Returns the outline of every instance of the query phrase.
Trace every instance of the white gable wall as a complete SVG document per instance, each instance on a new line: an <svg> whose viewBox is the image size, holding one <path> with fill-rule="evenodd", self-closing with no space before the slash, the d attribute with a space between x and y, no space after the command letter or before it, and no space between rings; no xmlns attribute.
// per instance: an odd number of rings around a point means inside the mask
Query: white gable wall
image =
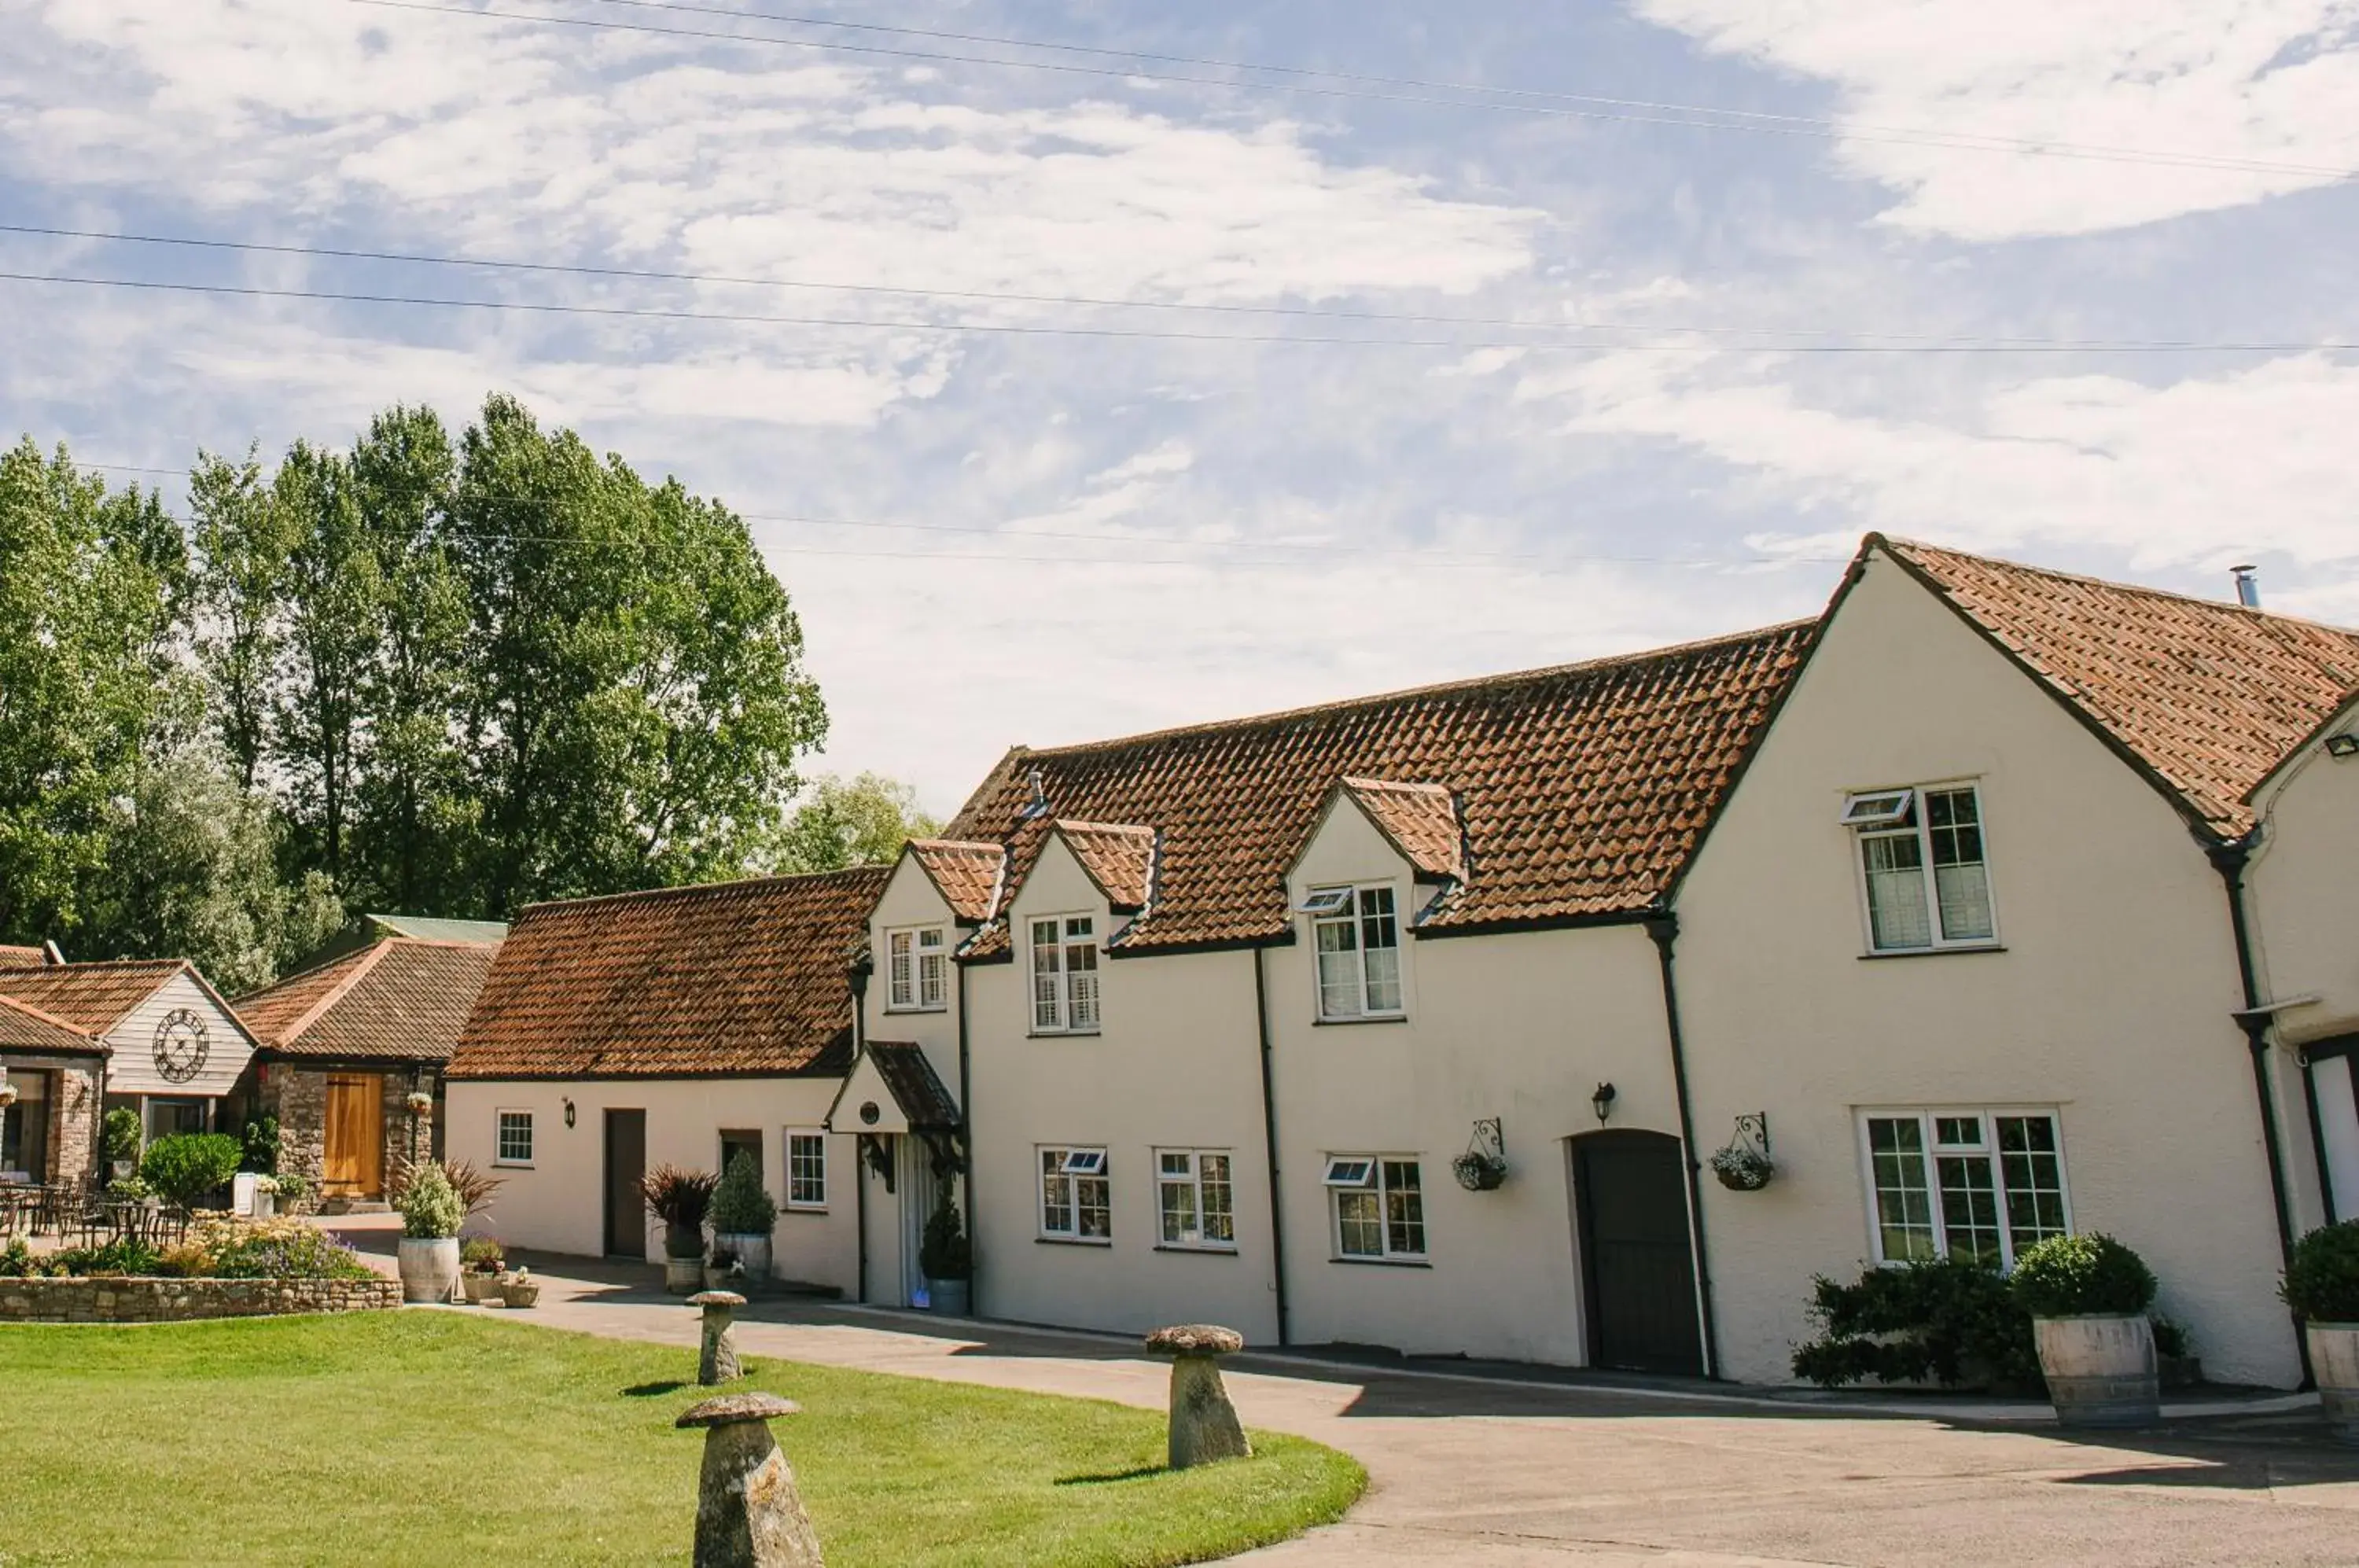
<svg viewBox="0 0 2359 1568"><path fill-rule="evenodd" d="M251 1058L253 1048L240 1024L185 970L172 975L103 1038L113 1051L105 1084L110 1094L196 1097L227 1095ZM158 1070L154 1051L156 1030L169 1014L185 1007L201 1018L207 1031L208 1054L202 1070L188 1083L172 1083Z"/></svg>
<svg viewBox="0 0 2359 1568"><path fill-rule="evenodd" d="M1738 1194L1705 1181L1704 1207L1725 1372L1750 1380L1787 1378L1792 1345L1812 1334L1805 1311L1814 1273L1854 1278L1869 1254L1871 1214L1854 1114L1859 1107L2058 1107L2074 1228L2111 1232L2141 1251L2162 1281L2160 1311L2188 1324L2213 1377L2289 1386L2299 1376L2288 1321L2273 1296L2279 1248L2245 1037L2228 1017L2242 1002L2224 891L2175 810L2058 703L1889 561L1877 556L1843 605L1697 860L1679 898L1680 997L1701 1147L1727 1142L1734 1116L1767 1110L1777 1174L1767 1191ZM1968 779L1981 784L1998 931L2005 952L1868 959L1853 846L1838 818L1846 790Z"/></svg>

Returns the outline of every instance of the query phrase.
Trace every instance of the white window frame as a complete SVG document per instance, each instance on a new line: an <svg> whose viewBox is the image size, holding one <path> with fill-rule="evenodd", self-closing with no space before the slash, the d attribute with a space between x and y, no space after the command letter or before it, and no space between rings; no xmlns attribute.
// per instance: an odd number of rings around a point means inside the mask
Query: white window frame
<svg viewBox="0 0 2359 1568"><path fill-rule="evenodd" d="M1430 1259L1430 1221L1422 1202L1426 1192L1422 1158L1413 1153L1331 1153L1325 1157L1323 1182L1328 1193L1330 1256L1337 1261L1424 1263ZM1347 1194L1375 1193L1378 1251L1348 1250L1344 1244L1343 1202ZM1418 1245L1413 1248L1395 1246L1395 1222L1391 1201L1398 1191L1391 1167L1407 1165L1417 1170L1416 1216L1403 1225L1414 1225Z"/></svg>
<svg viewBox="0 0 2359 1568"><path fill-rule="evenodd" d="M498 1168L532 1169L537 1152L537 1119L533 1109L508 1107L495 1109L495 1119L494 1166ZM519 1157L511 1157L507 1152L509 1146L510 1118L520 1118L524 1153Z"/></svg>
<svg viewBox="0 0 2359 1568"><path fill-rule="evenodd" d="M1166 1250L1235 1252L1235 1161L1233 1150L1223 1149L1155 1149L1158 1245ZM1210 1236L1204 1163L1208 1159L1221 1161L1223 1173L1213 1184L1226 1189L1225 1212L1227 1236ZM1188 1214L1192 1218L1192 1230L1183 1228L1176 1237L1170 1231L1167 1189L1184 1189L1189 1196ZM1185 1170L1170 1169L1172 1161L1185 1161Z"/></svg>
<svg viewBox="0 0 2359 1568"><path fill-rule="evenodd" d="M1309 919L1312 979L1318 1018L1324 1023L1399 1019L1407 1017L1404 903L1395 884L1386 880L1318 887L1308 891L1298 909ZM1390 924L1395 1006L1374 1006L1367 961L1366 924L1378 919ZM1352 1005L1347 1007L1331 1007L1325 975L1325 958L1344 956L1347 952L1353 978ZM1338 927L1350 932L1352 947L1330 954L1321 947L1322 931ZM1321 912L1333 894L1348 894L1348 902L1330 912ZM1367 905L1379 894L1390 906L1383 911L1372 910Z"/></svg>
<svg viewBox="0 0 2359 1568"><path fill-rule="evenodd" d="M1990 853L1988 815L1978 780L1954 779L1911 786L1899 786L1855 791L1847 795L1842 819L1850 840L1863 937L1867 953L1877 955L1995 948L2002 942ZM1927 797L1960 791L1973 798L1982 858L1983 893L1989 929L1987 933L1952 938L1947 934L1942 914ZM1866 848L1868 841L1912 835L1916 838L1930 943L1881 946L1877 940ZM1892 797L1906 797L1905 819L1872 808Z"/></svg>
<svg viewBox="0 0 2359 1568"><path fill-rule="evenodd" d="M948 969L950 947L947 928L940 924L889 928L885 931L886 1013L944 1011L948 1008Z"/></svg>
<svg viewBox="0 0 2359 1568"><path fill-rule="evenodd" d="M1112 1246L1112 1180L1107 1151L1103 1146L1071 1145L1044 1145L1035 1148L1036 1215L1041 1239L1090 1246ZM1103 1203L1088 1206L1104 1210L1104 1234L1086 1234L1082 1225L1082 1185L1093 1181L1102 1188ZM1061 1207L1066 1217L1064 1225L1051 1224L1051 1207ZM1053 1187L1062 1187L1062 1203L1051 1204Z"/></svg>
<svg viewBox="0 0 2359 1568"><path fill-rule="evenodd" d="M1915 1120L1919 1126L1918 1160L1925 1188L1934 1258L1947 1258L1951 1251L1949 1218L1945 1211L1939 1161L1943 1154L1988 1160L2001 1272L2011 1272L2017 1256L2014 1229L2008 1212L2009 1187L1996 1123L2007 1118L2038 1118L2049 1122L2055 1143L2056 1183L2063 1235L2076 1235L2061 1108L2053 1105L1916 1105L1860 1107L1855 1112L1855 1140L1871 1258L1878 1267L1901 1266L1915 1259L1886 1256L1870 1123ZM1974 1143L1940 1142L1937 1134L1940 1120L1978 1117L1981 1133Z"/></svg>
<svg viewBox="0 0 2359 1568"><path fill-rule="evenodd" d="M1095 1035L1101 1031L1103 1016L1103 953L1097 932L1097 916L1084 910L1026 916L1027 997L1031 1012L1032 1035ZM1042 926L1054 926L1054 941L1045 944L1040 941ZM1073 960L1080 952L1088 953L1088 964L1077 966ZM1041 964L1044 955L1052 960L1045 969Z"/></svg>
<svg viewBox="0 0 2359 1568"><path fill-rule="evenodd" d="M793 1212L820 1213L827 1211L831 1171L828 1134L821 1127L788 1127L782 1129L782 1143L785 1152L785 1208ZM816 1142L819 1154L819 1196L815 1199L797 1197L796 1150L799 1142Z"/></svg>

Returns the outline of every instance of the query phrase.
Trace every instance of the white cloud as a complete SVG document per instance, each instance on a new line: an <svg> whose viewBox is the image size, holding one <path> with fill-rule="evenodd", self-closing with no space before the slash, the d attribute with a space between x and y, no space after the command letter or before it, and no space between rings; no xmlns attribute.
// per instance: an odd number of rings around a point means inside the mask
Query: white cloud
<svg viewBox="0 0 2359 1568"><path fill-rule="evenodd" d="M1982 240L2105 231L2334 183L2335 174L2170 167L2125 161L1938 149L1884 138L1886 128L2169 153L2337 170L2359 165L2359 0L1988 0L1968 6L1948 0L1634 0L1641 16L1694 37L1709 48L1827 81L1842 91L1843 161L1902 193L1885 221L1903 228Z"/></svg>

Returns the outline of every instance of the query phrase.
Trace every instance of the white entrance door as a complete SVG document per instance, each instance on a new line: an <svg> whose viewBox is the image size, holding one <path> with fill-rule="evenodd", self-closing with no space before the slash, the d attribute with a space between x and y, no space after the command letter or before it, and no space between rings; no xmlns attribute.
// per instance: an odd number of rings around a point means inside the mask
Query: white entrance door
<svg viewBox="0 0 2359 1568"><path fill-rule="evenodd" d="M915 1307L929 1304L920 1255L923 1234L934 1206L936 1184L932 1171L932 1155L924 1139L912 1135L899 1137L898 1201L902 1222L903 1292L905 1302Z"/></svg>

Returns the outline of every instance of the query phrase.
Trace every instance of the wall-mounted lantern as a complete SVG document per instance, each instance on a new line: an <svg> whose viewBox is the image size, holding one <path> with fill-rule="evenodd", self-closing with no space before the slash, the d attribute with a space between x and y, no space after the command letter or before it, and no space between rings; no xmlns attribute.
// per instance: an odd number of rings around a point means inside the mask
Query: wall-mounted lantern
<svg viewBox="0 0 2359 1568"><path fill-rule="evenodd" d="M569 1096L562 1100L564 1124L570 1130L576 1126L577 1115L575 1104Z"/></svg>
<svg viewBox="0 0 2359 1568"><path fill-rule="evenodd" d="M1610 1082L1603 1082L1598 1084L1592 1097L1592 1104L1597 1119L1601 1126L1608 1120L1617 1096L1616 1087Z"/></svg>

